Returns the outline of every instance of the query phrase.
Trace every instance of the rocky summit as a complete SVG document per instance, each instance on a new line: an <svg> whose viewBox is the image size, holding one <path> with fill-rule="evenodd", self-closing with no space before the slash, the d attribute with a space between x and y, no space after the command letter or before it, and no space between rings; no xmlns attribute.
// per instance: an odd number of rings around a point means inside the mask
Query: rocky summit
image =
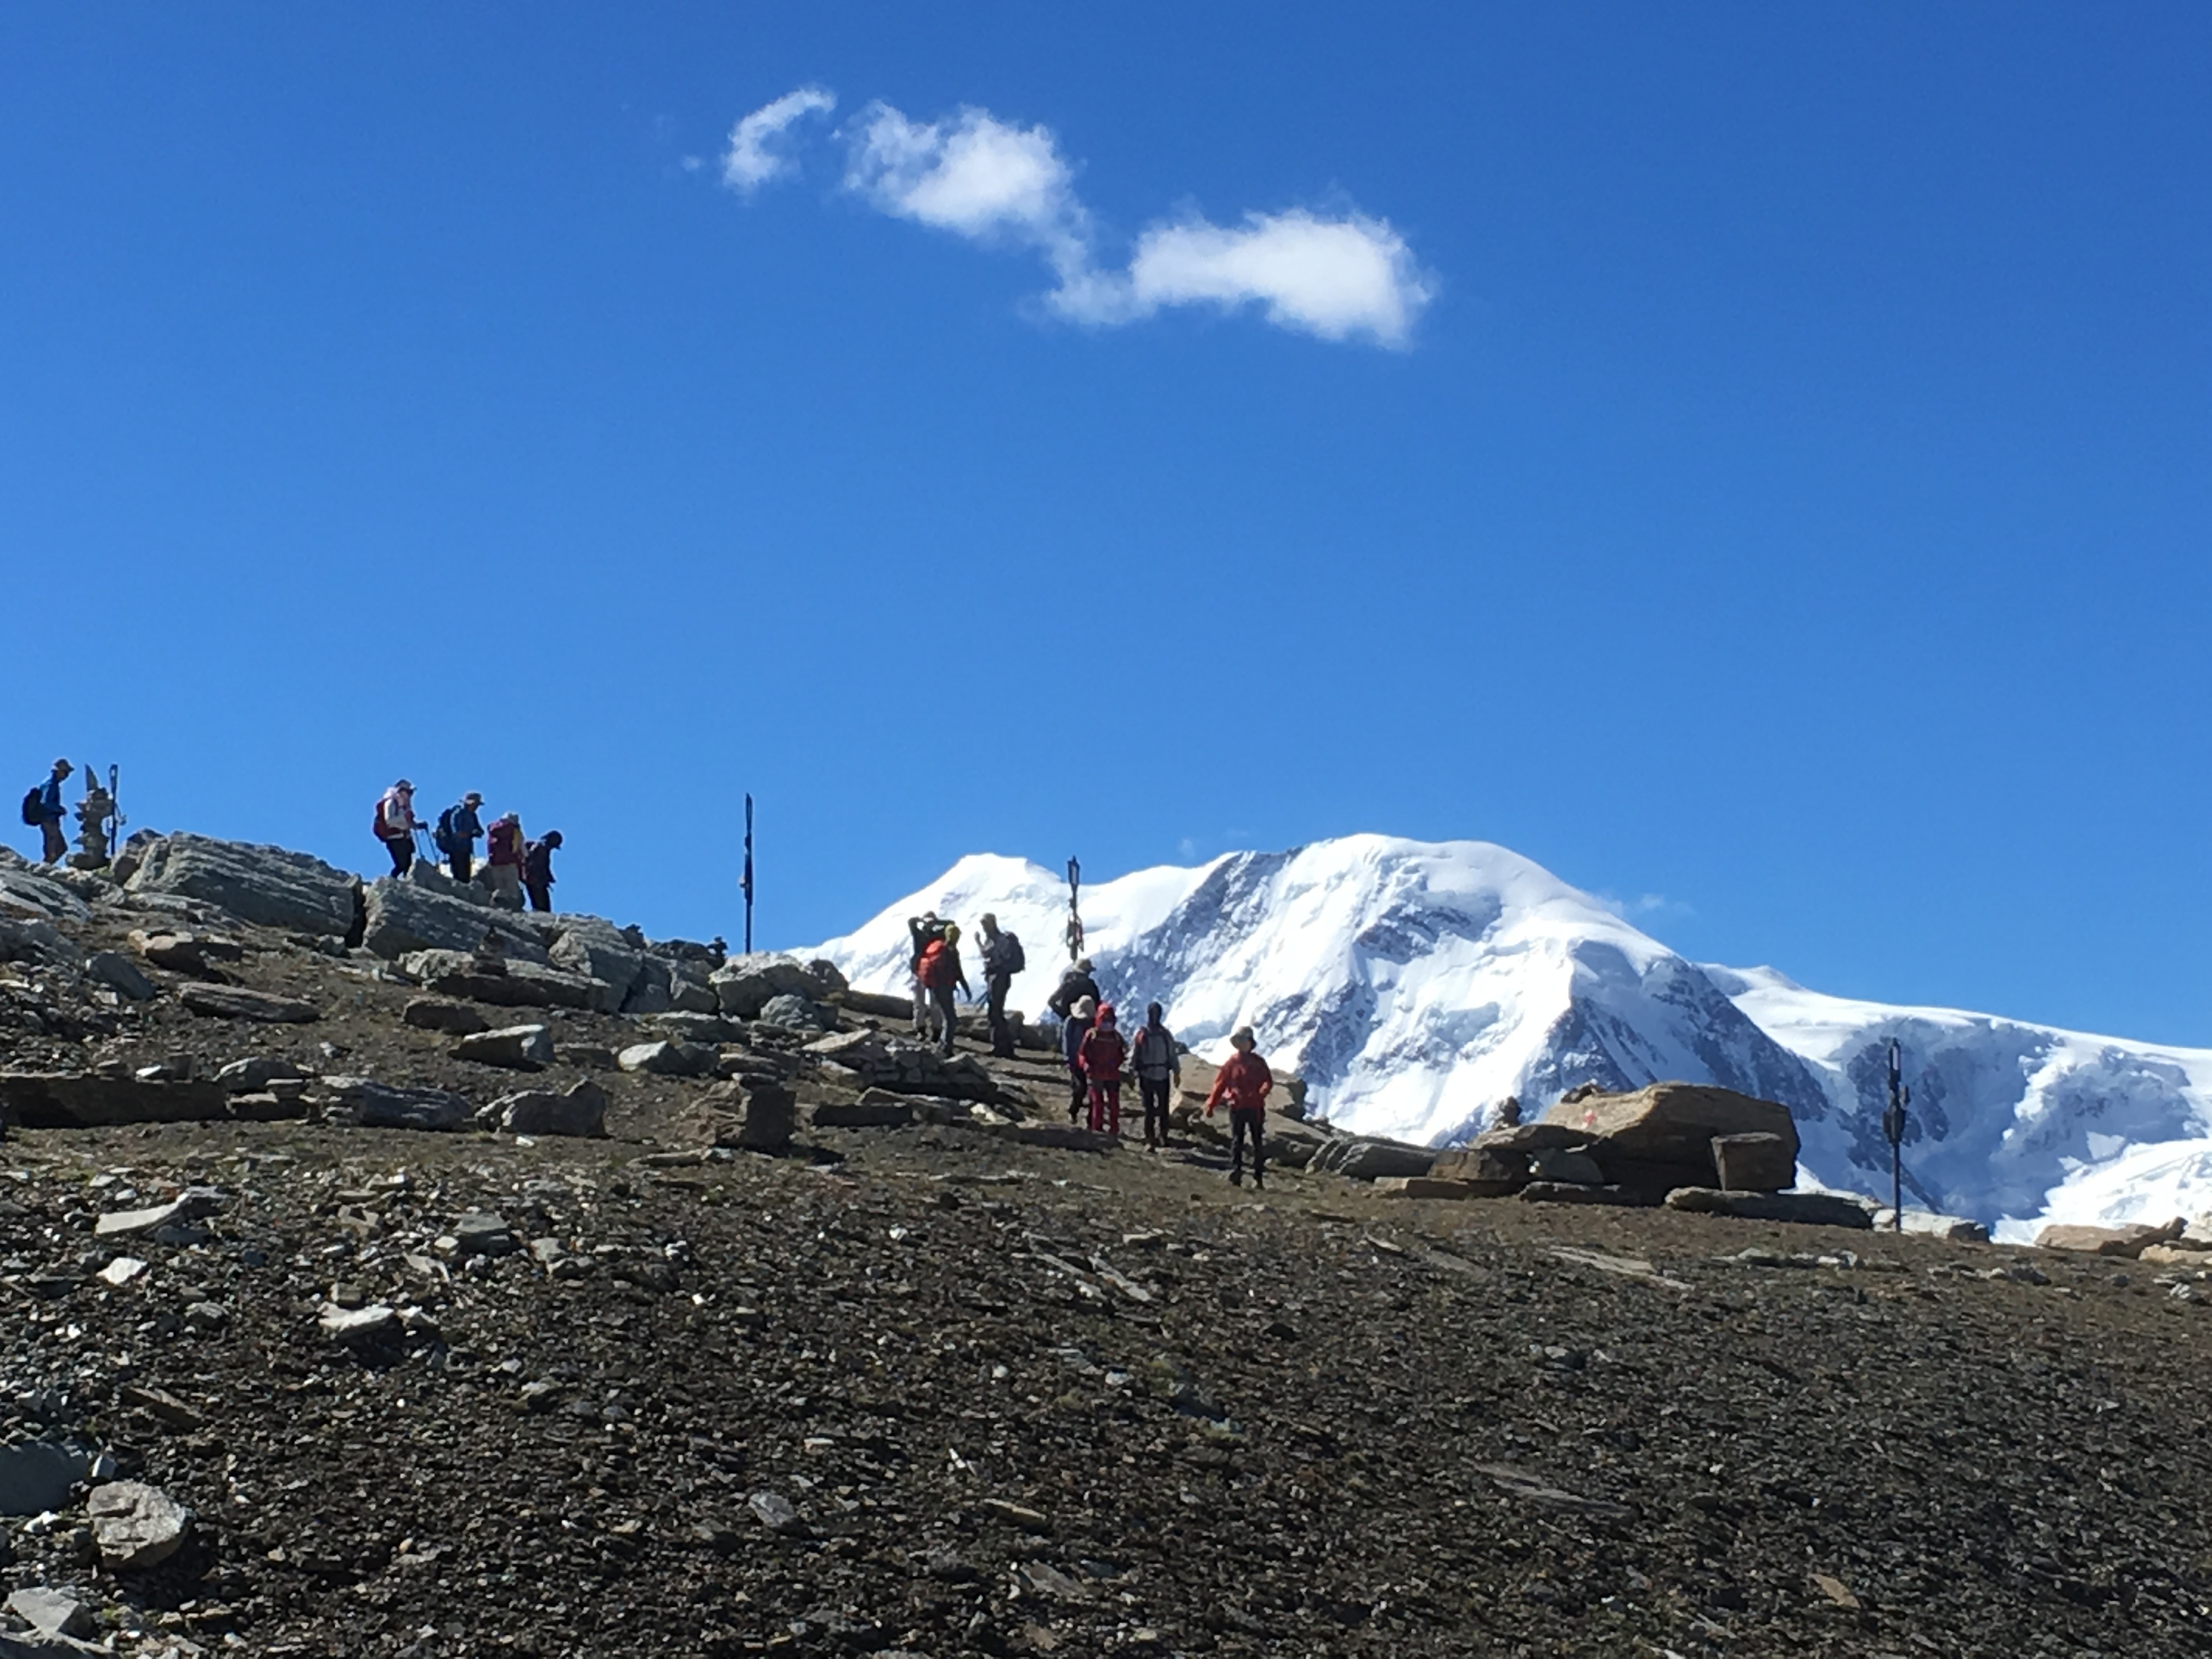
<svg viewBox="0 0 2212 1659"><path fill-rule="evenodd" d="M1574 1091L1448 1153L1307 1124L1297 1079L1278 1093L1266 1188L1230 1186L1220 1129L1199 1109L1211 1068L1186 1056L1169 1147L1156 1154L1069 1126L1057 1055L1035 1035L1001 1061L966 1031L950 1058L912 1039L903 1000L854 988L830 963L714 955L589 917L495 912L434 872L369 882L282 850L182 836L135 841L112 874L0 866L0 1657L23 1656L1223 1655L2198 1655L2212 1649L2212 1454L2200 1394L2212 1349L2212 1223L2055 1230L2041 1247L1988 1244L1972 1220L1915 1213L1900 1233L1851 1194L1795 1191L1799 1128L1788 1103L1692 1080Z"/></svg>

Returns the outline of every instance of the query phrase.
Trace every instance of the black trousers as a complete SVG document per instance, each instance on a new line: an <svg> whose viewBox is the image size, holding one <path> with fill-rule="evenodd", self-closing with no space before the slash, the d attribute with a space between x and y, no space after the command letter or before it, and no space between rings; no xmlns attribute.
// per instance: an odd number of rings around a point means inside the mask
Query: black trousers
<svg viewBox="0 0 2212 1659"><path fill-rule="evenodd" d="M1250 1140L1253 1173L1256 1180L1263 1175L1263 1110L1259 1109L1232 1109L1231 1113L1232 1148L1232 1171L1242 1168L1247 1136Z"/></svg>
<svg viewBox="0 0 2212 1659"><path fill-rule="evenodd" d="M385 843L391 858L395 875L405 875L411 866L416 854L412 836L392 836L385 837Z"/></svg>
<svg viewBox="0 0 2212 1659"><path fill-rule="evenodd" d="M460 850L447 854L447 863L450 873L456 882L465 884L471 880L473 868L472 852L469 850Z"/></svg>
<svg viewBox="0 0 2212 1659"><path fill-rule="evenodd" d="M999 1057L1012 1057L1015 1052L1011 1027L1006 1018L1006 1004L1011 985L1011 975L993 975L987 979L987 1013L989 1037L993 1054Z"/></svg>
<svg viewBox="0 0 2212 1659"><path fill-rule="evenodd" d="M1068 1068L1071 1083L1071 1095L1068 1110L1071 1123L1079 1122L1087 1107L1088 1095L1088 1080L1079 1067L1071 1063Z"/></svg>
<svg viewBox="0 0 2212 1659"><path fill-rule="evenodd" d="M526 884L532 909L536 912L550 914L552 910L550 895L550 884Z"/></svg>
<svg viewBox="0 0 2212 1659"><path fill-rule="evenodd" d="M1169 1121L1169 1108L1172 1085L1171 1079L1140 1077L1139 1080L1143 1109L1144 1134L1148 1144L1156 1138L1164 1143L1166 1138Z"/></svg>

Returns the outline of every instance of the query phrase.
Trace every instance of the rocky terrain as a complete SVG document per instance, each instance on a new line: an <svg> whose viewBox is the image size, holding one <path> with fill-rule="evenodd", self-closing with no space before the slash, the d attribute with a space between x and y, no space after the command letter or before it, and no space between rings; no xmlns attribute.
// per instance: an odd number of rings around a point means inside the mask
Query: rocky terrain
<svg viewBox="0 0 2212 1659"><path fill-rule="evenodd" d="M2197 1655L2212 1644L2212 1442L2200 1401L2212 1340L2212 1269L2170 1231L2039 1250L1649 1208L1557 1201L1573 1171L1486 1200L1474 1181L1379 1182L1407 1149L1328 1139L1285 1116L1267 1189L1231 1188L1211 1126L1189 1120L1157 1157L1066 1128L1048 1056L939 1061L904 1042L896 1006L849 989L833 969L647 941L599 921L495 915L437 879L369 884L259 852L176 837L133 848L131 880L0 870L0 1655L1224 1654ZM1522 1137L1537 1159L1589 1156L1540 1133Z"/></svg>

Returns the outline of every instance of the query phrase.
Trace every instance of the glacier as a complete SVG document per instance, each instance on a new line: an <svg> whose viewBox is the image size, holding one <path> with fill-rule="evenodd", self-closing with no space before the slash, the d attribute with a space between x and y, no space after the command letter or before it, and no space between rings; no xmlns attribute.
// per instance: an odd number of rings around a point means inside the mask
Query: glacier
<svg viewBox="0 0 2212 1659"><path fill-rule="evenodd" d="M1913 1097L1905 1162L1919 1201L2018 1239L2047 1222L2158 1220L2212 1208L2212 1051L2160 1047L1954 1010L1896 1006L1822 995L1769 969L1692 963L1629 923L1610 906L1507 848L1482 842L1425 842L1367 833L1279 852L1235 852L1194 866L1158 866L1082 890L1086 951L1106 996L1133 1009L1158 1000L1178 1036L1214 1059L1238 1024L1253 1024L1271 1059L1305 1077L1313 1110L1342 1128L1443 1147L1470 1138L1510 1094L1535 1111L1580 1083L1626 1090L1664 1079L1709 1082L1788 1104L1801 1127L1801 1179L1823 1188L1887 1193L1890 1156L1881 1129L1888 1042L1899 1041ZM930 909L961 922L971 966L977 919L988 911L1022 939L1028 966L1013 985L1012 1005L1036 1015L1066 967L1066 890L1059 874L1024 859L979 854L814 953L834 961L858 988L905 994L908 918Z"/></svg>

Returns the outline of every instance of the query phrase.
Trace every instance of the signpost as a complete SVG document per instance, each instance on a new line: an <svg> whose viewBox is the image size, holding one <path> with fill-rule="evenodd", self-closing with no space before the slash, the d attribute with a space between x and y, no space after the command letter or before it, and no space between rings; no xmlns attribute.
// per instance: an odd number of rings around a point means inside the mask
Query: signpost
<svg viewBox="0 0 2212 1659"><path fill-rule="evenodd" d="M755 889L754 862L754 799L748 792L744 798L744 830L741 886L744 901L744 951L749 956L753 949L753 915Z"/></svg>
<svg viewBox="0 0 2212 1659"><path fill-rule="evenodd" d="M1079 960L1084 952L1084 929L1079 913L1079 895L1080 867L1079 860L1071 855L1066 864L1067 881L1070 891L1069 914L1066 929L1066 938L1071 963Z"/></svg>
<svg viewBox="0 0 2212 1659"><path fill-rule="evenodd" d="M1906 1108L1910 1099L1910 1090L1903 1081L1901 1045L1894 1037L1889 1043L1887 1057L1887 1082L1888 1104L1882 1119L1882 1128L1893 1151L1893 1223L1894 1231L1902 1233L1902 1176L1901 1148L1907 1126Z"/></svg>

